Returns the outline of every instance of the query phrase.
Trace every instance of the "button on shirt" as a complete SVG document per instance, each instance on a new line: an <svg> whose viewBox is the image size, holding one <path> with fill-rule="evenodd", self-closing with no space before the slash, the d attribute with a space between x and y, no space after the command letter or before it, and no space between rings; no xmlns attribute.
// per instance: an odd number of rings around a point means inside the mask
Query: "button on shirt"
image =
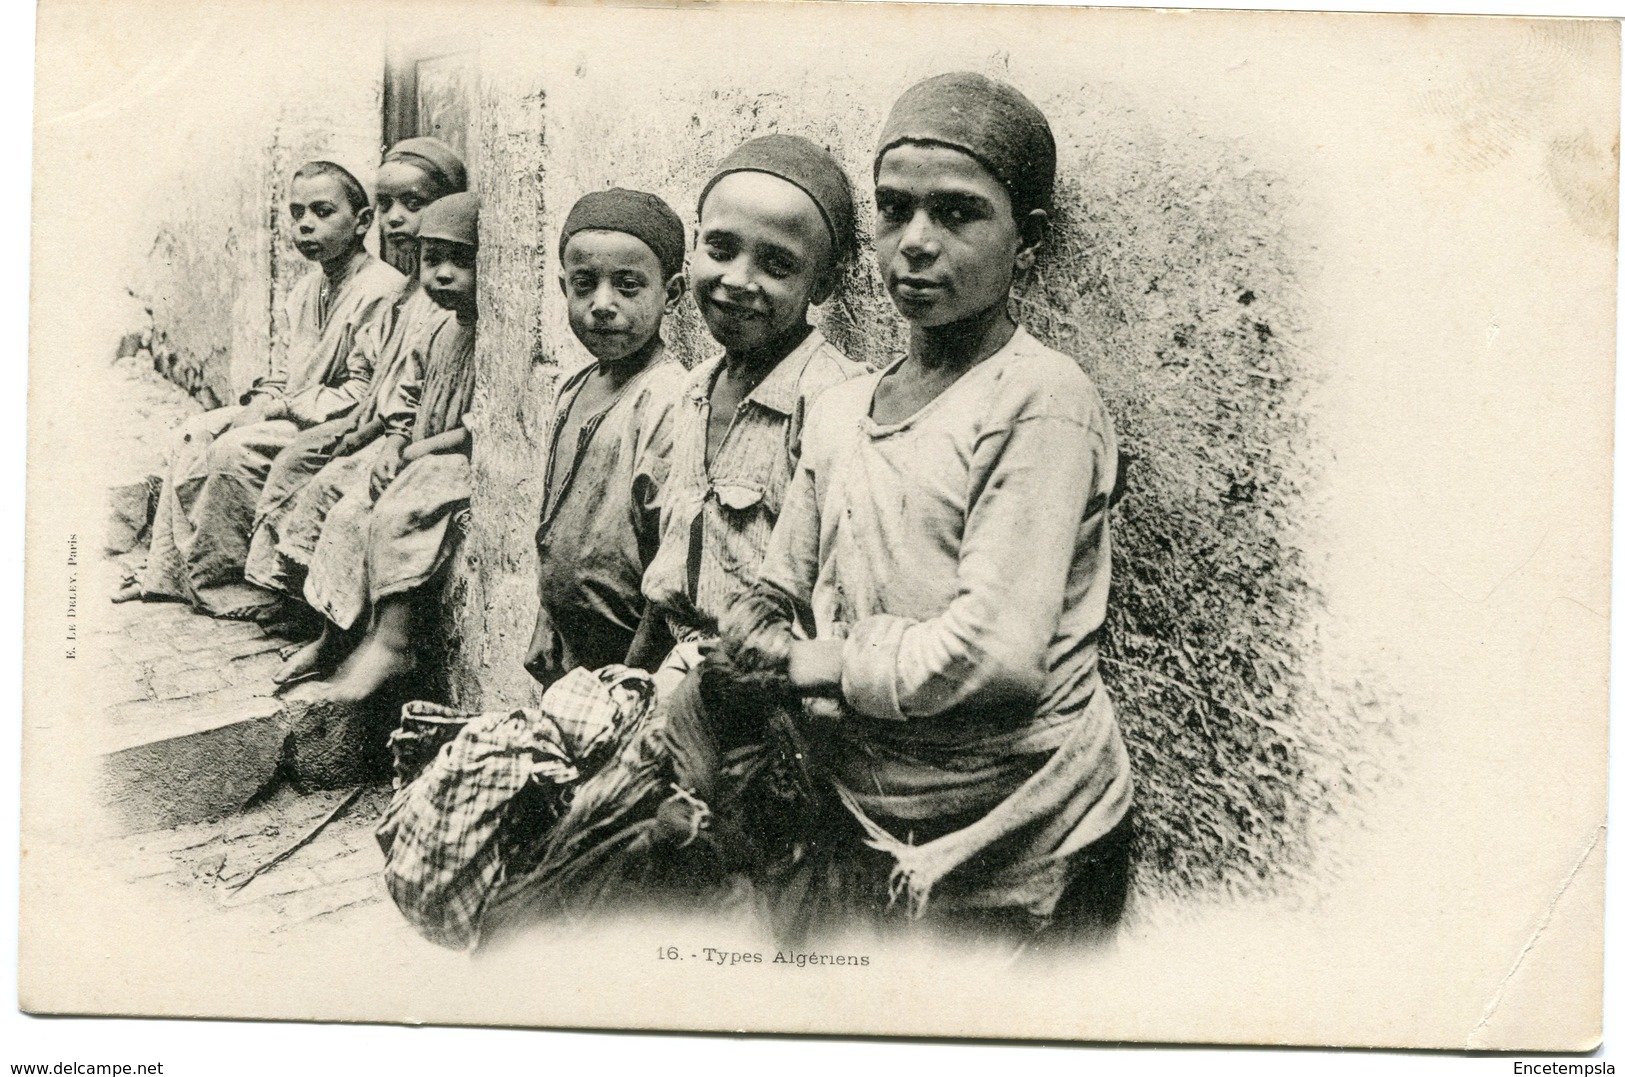
<svg viewBox="0 0 1625 1077"><path fill-rule="evenodd" d="M734 600L754 583L800 454L801 433L808 406L826 389L865 372L863 367L847 358L815 329L745 398L707 468L705 456L711 391L723 365L720 357L693 370L674 417L671 466L662 510L660 546L643 580L644 595L666 618L674 639L683 642L715 635L718 621Z"/></svg>

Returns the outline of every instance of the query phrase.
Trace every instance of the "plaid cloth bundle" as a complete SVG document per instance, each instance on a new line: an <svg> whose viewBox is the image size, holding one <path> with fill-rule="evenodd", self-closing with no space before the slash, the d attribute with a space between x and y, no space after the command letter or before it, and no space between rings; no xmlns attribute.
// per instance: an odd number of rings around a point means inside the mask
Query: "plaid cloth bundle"
<svg viewBox="0 0 1625 1077"><path fill-rule="evenodd" d="M386 855L385 881L402 913L426 939L454 949L468 949L478 942L480 916L488 897L510 868L539 846L575 783L598 766L646 720L655 700L653 684L644 672L614 665L598 671L574 670L545 693L540 709L491 712L474 717L444 745L421 772L397 790L376 835ZM403 710L403 733L437 710L450 717L445 709L411 702Z"/></svg>

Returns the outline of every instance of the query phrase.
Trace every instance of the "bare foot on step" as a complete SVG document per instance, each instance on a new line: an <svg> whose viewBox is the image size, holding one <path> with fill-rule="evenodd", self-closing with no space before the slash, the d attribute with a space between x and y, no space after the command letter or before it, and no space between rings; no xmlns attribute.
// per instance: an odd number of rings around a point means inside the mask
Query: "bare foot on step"
<svg viewBox="0 0 1625 1077"><path fill-rule="evenodd" d="M407 651L394 648L374 636L365 641L345 661L330 680L302 683L284 697L295 702L312 702L359 703L371 697L395 678L409 674L415 669L415 662Z"/></svg>
<svg viewBox="0 0 1625 1077"><path fill-rule="evenodd" d="M330 666L337 657L338 635L325 629L318 638L299 648L287 657L271 679L278 685L288 684L305 678L319 670Z"/></svg>

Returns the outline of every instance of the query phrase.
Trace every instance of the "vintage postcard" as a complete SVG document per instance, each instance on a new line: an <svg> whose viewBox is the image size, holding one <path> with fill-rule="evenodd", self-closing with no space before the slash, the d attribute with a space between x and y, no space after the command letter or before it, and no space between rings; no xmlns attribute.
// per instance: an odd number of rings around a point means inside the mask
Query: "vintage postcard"
<svg viewBox="0 0 1625 1077"><path fill-rule="evenodd" d="M32 240L19 998L28 1013L1071 1040L1586 1052L1601 1040L1621 36L1615 21L867 3L476 4L43 0L38 12Z"/></svg>

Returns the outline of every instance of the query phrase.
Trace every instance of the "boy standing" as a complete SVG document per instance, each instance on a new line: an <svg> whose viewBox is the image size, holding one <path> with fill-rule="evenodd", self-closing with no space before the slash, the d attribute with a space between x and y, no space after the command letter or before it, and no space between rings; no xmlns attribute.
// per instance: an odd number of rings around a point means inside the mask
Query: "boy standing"
<svg viewBox="0 0 1625 1077"><path fill-rule="evenodd" d="M856 246L850 182L829 153L798 136L774 134L747 141L724 160L700 194L698 239L690 266L695 302L723 354L692 371L674 422L671 474L658 551L643 582L652 613L632 663L652 669L666 657L656 679L664 695L695 664L700 642L715 637L719 618L754 581L797 460L807 405L823 391L862 372L807 321L808 308L829 299L837 284L840 266Z"/></svg>
<svg viewBox="0 0 1625 1077"><path fill-rule="evenodd" d="M823 908L865 903L878 916L895 897L911 917L1025 938L1074 939L1109 935L1124 907L1128 861L1129 761L1097 664L1110 578L1109 504L1116 474L1116 436L1098 393L1075 361L1040 344L1012 320L1007 304L1013 277L1031 266L1047 235L1056 153L1045 116L1016 90L973 73L927 79L901 96L885 126L875 159L877 260L893 301L911 326L908 353L893 366L826 393L808 420L803 459L763 569L757 600L740 605L727 628L756 629L763 619L753 605L794 609L806 638L757 644L752 649L763 664L778 661L815 716L835 711L821 761L851 819L799 872L807 884L785 921L803 923Z"/></svg>
<svg viewBox="0 0 1625 1077"><path fill-rule="evenodd" d="M681 221L666 203L652 195L618 188L583 196L572 209L561 231L559 283L567 301L571 329L595 360L566 379L557 398L538 532L538 613L524 665L545 687L576 667L592 669L625 662L643 613L642 577L659 542L660 495L667 478L673 410L688 374L665 353L660 324L684 294L684 231Z"/></svg>
<svg viewBox="0 0 1625 1077"><path fill-rule="evenodd" d="M337 645L340 633L368 623L364 637L330 680L300 685L289 699L357 703L370 697L391 680L413 671L417 591L435 576L451 554L450 518L469 502L471 436L464 422L475 386L477 197L463 192L439 200L425 211L420 230L422 284L434 301L455 314L429 341L420 393L407 386L386 411L384 440L373 467L329 512L313 557L305 587L306 599L329 620L318 646Z"/></svg>
<svg viewBox="0 0 1625 1077"><path fill-rule="evenodd" d="M726 157L700 194L698 239L690 264L693 294L707 326L725 353L691 372L673 418L671 469L663 493L660 546L643 580L649 606L629 663L651 669L665 707L636 733L613 763L579 785L572 806L553 828L537 869L500 889L487 907L487 939L566 909L586 909L690 891L702 902L712 901L732 880L732 862L670 864L664 852L691 842L712 815L706 800L737 806L741 789L763 773L760 728L726 714L705 714L698 700L697 673L702 643L712 639L730 604L753 585L800 452L802 428L810 403L826 390L862 372L806 320L809 307L831 297L843 262L856 246L850 183L831 154L800 137L777 134L750 140Z"/></svg>
<svg viewBox="0 0 1625 1077"><path fill-rule="evenodd" d="M137 581L114 598L180 599L218 617L255 618L266 613L268 595L242 579L254 509L273 459L313 418L305 409L330 403L331 388L353 380L345 362L361 332L390 304L405 283L401 274L366 251L362 244L374 217L367 193L355 176L335 163L317 160L300 167L290 183L288 210L295 244L301 255L321 267L296 284L288 300L291 331L286 367L256 381L237 406L215 409L186 423L159 496L147 564Z"/></svg>

